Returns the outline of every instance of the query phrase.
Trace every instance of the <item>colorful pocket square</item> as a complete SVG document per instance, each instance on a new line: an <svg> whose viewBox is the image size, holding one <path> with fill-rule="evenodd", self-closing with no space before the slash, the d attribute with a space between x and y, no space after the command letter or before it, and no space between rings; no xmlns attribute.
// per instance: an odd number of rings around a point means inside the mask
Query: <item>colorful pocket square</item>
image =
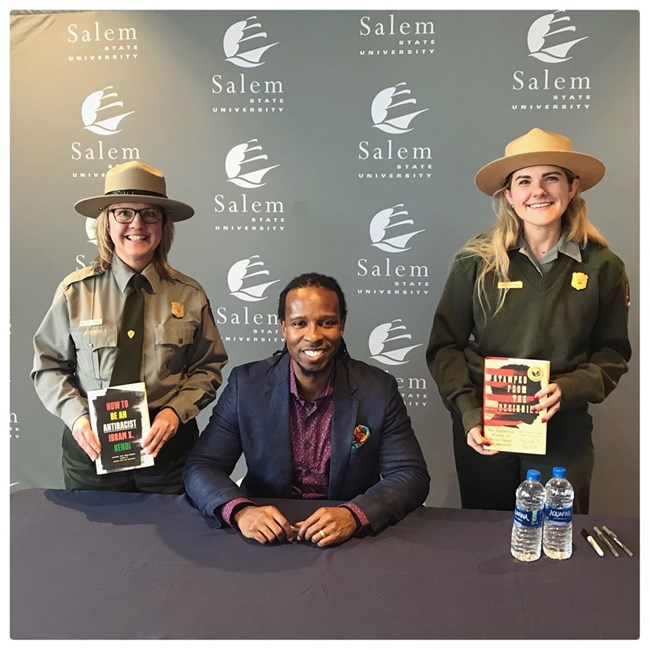
<svg viewBox="0 0 650 650"><path fill-rule="evenodd" d="M366 442L370 435L370 429L364 425L357 425L354 430L353 435L352 444L352 448L358 448Z"/></svg>

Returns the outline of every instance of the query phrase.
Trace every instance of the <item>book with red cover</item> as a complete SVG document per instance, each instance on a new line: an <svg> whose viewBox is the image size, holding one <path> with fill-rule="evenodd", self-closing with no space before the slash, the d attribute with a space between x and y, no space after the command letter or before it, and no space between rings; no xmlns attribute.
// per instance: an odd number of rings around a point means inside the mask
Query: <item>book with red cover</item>
<svg viewBox="0 0 650 650"><path fill-rule="evenodd" d="M520 453L546 454L546 422L541 421L546 417L546 411L532 411L539 401L534 397L537 392L548 385L550 373L550 362L546 360L494 357L487 357L485 361L484 374L483 409L483 435L491 441L490 449Z"/></svg>

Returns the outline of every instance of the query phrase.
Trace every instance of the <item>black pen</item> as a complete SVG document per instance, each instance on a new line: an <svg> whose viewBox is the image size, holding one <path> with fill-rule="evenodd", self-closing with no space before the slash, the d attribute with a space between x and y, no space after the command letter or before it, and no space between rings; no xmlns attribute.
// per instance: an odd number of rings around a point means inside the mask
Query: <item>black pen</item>
<svg viewBox="0 0 650 650"><path fill-rule="evenodd" d="M602 528L605 532L609 534L620 547L631 557L634 556L632 552L618 537L614 532L610 530L607 526L603 525Z"/></svg>
<svg viewBox="0 0 650 650"><path fill-rule="evenodd" d="M583 528L581 532L582 536L587 540L594 550L600 557L604 557L604 552L587 530Z"/></svg>

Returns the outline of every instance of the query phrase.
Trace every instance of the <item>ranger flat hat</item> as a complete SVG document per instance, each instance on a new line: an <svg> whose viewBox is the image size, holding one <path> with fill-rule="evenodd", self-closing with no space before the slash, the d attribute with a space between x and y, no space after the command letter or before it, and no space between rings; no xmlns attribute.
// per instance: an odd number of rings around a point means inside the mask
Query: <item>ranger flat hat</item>
<svg viewBox="0 0 650 650"><path fill-rule="evenodd" d="M105 191L103 195L86 198L79 201L74 205L74 209L82 215L93 218L97 218L103 209L112 204L122 202L147 203L162 207L171 221L181 221L193 217L194 209L190 206L182 202L168 198L166 192L166 183L163 173L157 169L138 161L131 161L116 166L108 170L105 176Z"/></svg>
<svg viewBox="0 0 650 650"><path fill-rule="evenodd" d="M474 180L477 187L483 192L491 196L501 187L507 176L518 169L539 165L552 165L567 169L579 178L579 190L584 191L596 185L605 174L605 166L600 160L587 154L574 151L570 139L563 135L545 131L539 128L535 128L507 144L504 157L495 160L482 167L477 173Z"/></svg>

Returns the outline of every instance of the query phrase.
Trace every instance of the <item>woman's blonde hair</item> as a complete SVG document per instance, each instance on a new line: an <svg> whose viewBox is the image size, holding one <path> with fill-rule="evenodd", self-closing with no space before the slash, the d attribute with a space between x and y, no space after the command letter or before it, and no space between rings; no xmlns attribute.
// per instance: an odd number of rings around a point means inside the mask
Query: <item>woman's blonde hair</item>
<svg viewBox="0 0 650 650"><path fill-rule="evenodd" d="M94 266L104 271L108 270L112 263L114 251L114 244L110 235L109 212L110 206L107 206L99 215L96 220L95 226L98 254L93 262ZM161 240L154 253L153 263L159 275L163 279L171 280L175 278L175 271L168 263L168 256L174 237L174 224L163 211Z"/></svg>
<svg viewBox="0 0 650 650"><path fill-rule="evenodd" d="M501 187L493 196L497 218L491 229L474 237L464 244L458 253L461 257L470 256L478 256L481 261L479 273L476 279L475 286L481 307L486 315L491 311L495 315L503 306L508 292L507 288L498 288L498 297L496 305L490 305L486 285L488 274L492 276L490 281L498 287L503 287L509 280L509 260L508 251L515 246L521 232L522 222L508 202L503 191L511 185L512 173L505 180ZM607 247L607 241L588 218L588 206L577 191L570 201L562 218L562 224L566 232L566 239L583 248L591 241ZM569 186L576 177L571 171L564 169Z"/></svg>

